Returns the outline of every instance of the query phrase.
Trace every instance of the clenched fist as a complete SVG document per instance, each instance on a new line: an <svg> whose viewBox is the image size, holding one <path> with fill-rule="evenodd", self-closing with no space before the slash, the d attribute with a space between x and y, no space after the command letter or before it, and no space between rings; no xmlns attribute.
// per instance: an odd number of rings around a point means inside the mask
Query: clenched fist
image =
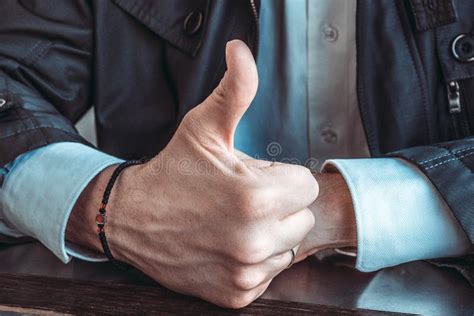
<svg viewBox="0 0 474 316"><path fill-rule="evenodd" d="M296 249L314 225L314 217L308 207L317 197L318 186L310 171L299 165L273 164L242 157L233 147L234 133L239 121L254 98L258 83L256 66L250 51L242 41L232 41L227 44L226 55L228 69L219 85L207 99L187 114L167 147L147 164L127 168L120 176L112 192L108 208L108 222L105 228L112 254L119 260L133 265L163 285L178 292L193 295L226 307L239 308L245 306L261 295L275 276L287 267L291 260L290 249ZM84 191L76 205L68 225L67 236L69 241L101 252L101 247L95 231L94 219L102 193L114 167L102 172Z"/></svg>

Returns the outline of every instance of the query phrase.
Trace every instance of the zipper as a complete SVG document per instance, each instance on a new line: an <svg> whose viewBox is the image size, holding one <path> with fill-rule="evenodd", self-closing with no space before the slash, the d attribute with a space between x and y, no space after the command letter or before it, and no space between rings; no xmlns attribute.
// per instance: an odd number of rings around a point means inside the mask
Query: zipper
<svg viewBox="0 0 474 316"><path fill-rule="evenodd" d="M459 82L457 81L450 81L447 86L447 92L449 104L449 112L450 114L461 113L462 109L461 104L461 96Z"/></svg>
<svg viewBox="0 0 474 316"><path fill-rule="evenodd" d="M255 28L254 31L253 43L254 57L256 61L258 55L259 35L259 18L256 5L255 0L249 0L250 6L252 12L254 23Z"/></svg>
<svg viewBox="0 0 474 316"><path fill-rule="evenodd" d="M450 81L447 85L448 108L450 113L453 127L454 135L456 138L460 138L465 137L470 135L470 128L468 120L466 111L463 111L462 102L462 97L461 84L457 81Z"/></svg>

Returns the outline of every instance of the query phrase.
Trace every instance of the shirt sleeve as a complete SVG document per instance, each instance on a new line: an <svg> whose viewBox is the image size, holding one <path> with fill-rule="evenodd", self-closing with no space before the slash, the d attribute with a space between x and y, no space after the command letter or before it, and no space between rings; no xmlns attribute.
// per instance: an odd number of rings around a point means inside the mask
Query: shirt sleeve
<svg viewBox="0 0 474 316"><path fill-rule="evenodd" d="M48 248L61 260L65 263L71 261L71 255L90 261L103 261L103 256L85 250L66 243L65 238L66 226L71 212L78 198L87 185L96 175L109 166L122 162L121 160L79 143L61 142L48 145L23 154L1 169L3 174L3 183L0 187L0 233L13 237L28 236L36 238Z"/></svg>
<svg viewBox="0 0 474 316"><path fill-rule="evenodd" d="M357 253L356 268L362 271L368 272L410 261L462 255L470 249L470 242L446 203L426 176L412 164L404 160L395 158L374 158L368 159L329 160L323 165L326 172L330 166L335 167L345 179L352 197L357 227Z"/></svg>

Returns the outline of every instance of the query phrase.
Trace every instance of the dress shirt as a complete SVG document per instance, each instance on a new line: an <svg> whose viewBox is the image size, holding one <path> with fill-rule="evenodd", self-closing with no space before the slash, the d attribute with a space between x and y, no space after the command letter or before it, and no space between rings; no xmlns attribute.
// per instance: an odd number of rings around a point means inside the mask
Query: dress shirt
<svg viewBox="0 0 474 316"><path fill-rule="evenodd" d="M261 38L257 65L260 78L260 86L253 104L240 123L235 138L236 147L256 158L303 164L318 170L327 158L369 157L358 109L355 84L356 80L355 35L355 1L339 0L282 0L276 1L262 0L260 20ZM335 159L325 162L336 167L346 180L352 196L356 217L358 240L357 268L363 271L370 271L413 260L460 255L470 247L469 241L438 192L417 168L403 160L391 158L373 159ZM79 195L91 179L102 170L120 160L80 144L72 143L56 143L24 154L2 169L5 179L0 192L0 232L12 236L28 235L37 238L66 263L72 255L88 260L100 260L104 258L67 244L64 237L68 217Z"/></svg>
<svg viewBox="0 0 474 316"><path fill-rule="evenodd" d="M368 149L358 108L356 88L356 54L355 35L357 2L353 0L289 0L267 1L263 0L261 9L259 58L257 62L260 86L254 101L238 126L235 138L236 147L256 158L303 164L314 169L320 169L326 158L342 158L369 157ZM432 184L416 167L405 161L393 158L373 159L334 159L327 161L339 170L348 184L355 209L358 237L357 269L364 271L370 271L412 260L459 255L465 253L469 247L469 240ZM440 241L436 236L444 236Z"/></svg>
<svg viewBox="0 0 474 316"><path fill-rule="evenodd" d="M70 260L70 254L82 258L86 256L93 261L97 260L97 255L83 251L75 252L74 244L66 248L65 233L68 219L74 205L80 194L91 180L101 171L107 167L123 161L82 144L65 142L53 144L25 153L3 168L4 176L3 185L0 190L0 233L14 237L29 236L36 238L40 241L65 263Z"/></svg>

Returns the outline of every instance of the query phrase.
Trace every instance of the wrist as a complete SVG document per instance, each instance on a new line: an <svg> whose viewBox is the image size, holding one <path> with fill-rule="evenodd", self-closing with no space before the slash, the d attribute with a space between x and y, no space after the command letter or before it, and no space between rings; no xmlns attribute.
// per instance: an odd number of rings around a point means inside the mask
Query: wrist
<svg viewBox="0 0 474 316"><path fill-rule="evenodd" d="M97 232L97 225L95 221L95 217L101 202L102 196L108 182L113 172L117 165L112 165L100 172L87 186L79 197L73 209L69 218L66 230L66 240L74 244L88 249L97 252L103 253L99 238ZM111 203L114 204L113 197Z"/></svg>
<svg viewBox="0 0 474 316"><path fill-rule="evenodd" d="M154 169L153 165L146 163L127 167L118 176L111 190L106 208L106 223L104 227L108 245L112 255L116 260L130 265L143 267L146 263L142 257L146 258L140 250L144 245L157 244L156 240L147 234L143 234L144 230L157 230L159 221L154 219L161 213L163 198L158 196L165 187L166 180ZM112 176L118 165L114 165L104 170L92 180L81 194L73 210L68 222L66 233L66 240L79 246L101 253L104 253L99 234L96 219L106 188Z"/></svg>
<svg viewBox="0 0 474 316"><path fill-rule="evenodd" d="M136 239L139 237L139 233L143 228L146 213L144 210L150 202L149 196L155 196L146 190L153 186L146 176L146 169L147 163L129 166L121 171L111 190L106 208L107 222L104 229L110 251L115 260L136 266L135 260L139 255L138 250L141 240ZM95 224L94 218L98 211L97 205L92 220ZM104 192L102 188L99 203L102 199ZM100 240L97 230L96 224L96 239ZM99 241L101 252L103 252L102 246ZM110 179L110 175L107 180L106 186ZM158 208L153 208L156 212Z"/></svg>
<svg viewBox="0 0 474 316"><path fill-rule="evenodd" d="M326 228L320 227L325 233L327 245L333 247L352 247L357 245L357 229L355 221L355 214L350 191L342 175L334 172L335 173L323 173L316 176L316 179L322 183L320 190L320 196L321 200L319 213L327 225Z"/></svg>
<svg viewBox="0 0 474 316"><path fill-rule="evenodd" d="M309 239L306 255L310 255L322 250L333 248L354 247L357 245L357 231L354 212L351 195L343 177L338 173L320 173L314 175L319 185L319 194L317 199L310 207L316 219L314 227Z"/></svg>

